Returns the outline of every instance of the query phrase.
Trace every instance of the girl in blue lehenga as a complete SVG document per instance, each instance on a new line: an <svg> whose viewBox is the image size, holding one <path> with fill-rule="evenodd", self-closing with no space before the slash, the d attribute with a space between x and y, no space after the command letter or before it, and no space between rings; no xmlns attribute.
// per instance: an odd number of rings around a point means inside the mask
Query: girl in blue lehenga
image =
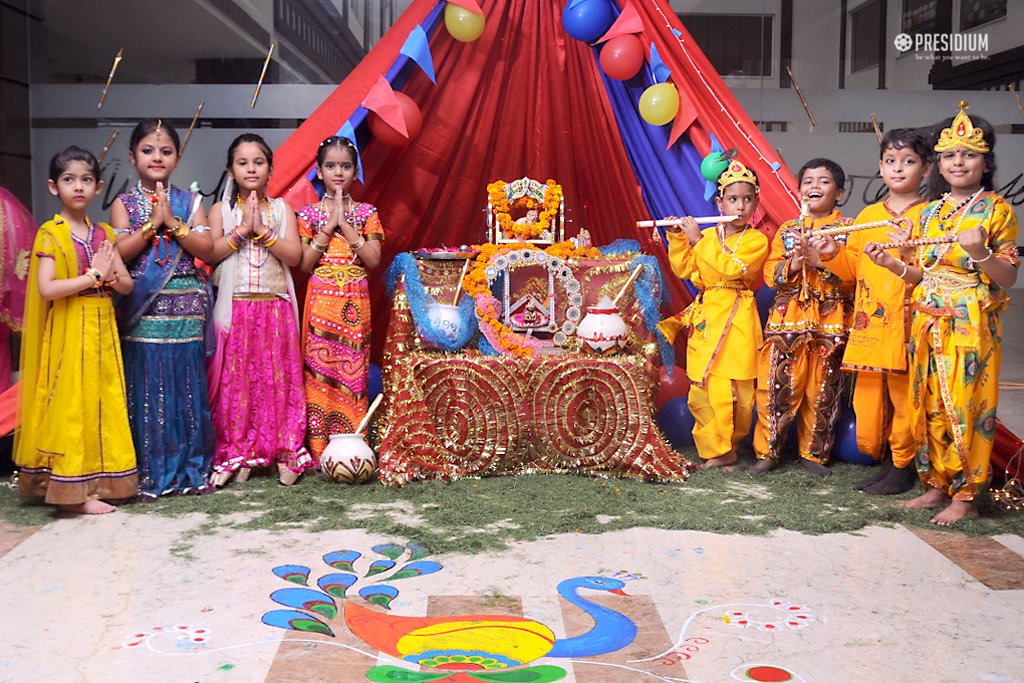
<svg viewBox="0 0 1024 683"><path fill-rule="evenodd" d="M214 444L206 377L207 335L211 294L206 274L196 268L192 257L207 258L213 248L200 195L169 186L169 179L179 159L180 139L173 127L155 118L139 122L130 138L130 159L140 177L134 189L118 196L111 209L111 222L117 235L117 246L136 283L132 294L118 302L118 316L122 342L130 422L139 464L141 499L179 493L199 493L207 491Z"/></svg>

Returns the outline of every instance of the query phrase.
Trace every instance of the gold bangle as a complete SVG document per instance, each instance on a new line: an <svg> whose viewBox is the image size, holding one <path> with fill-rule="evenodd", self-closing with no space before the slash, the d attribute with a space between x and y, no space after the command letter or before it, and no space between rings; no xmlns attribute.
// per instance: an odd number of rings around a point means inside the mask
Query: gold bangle
<svg viewBox="0 0 1024 683"><path fill-rule="evenodd" d="M310 243L311 247L315 250L322 253L326 252L330 244L322 244L314 239Z"/></svg>
<svg viewBox="0 0 1024 683"><path fill-rule="evenodd" d="M155 234L157 230L151 221L147 221L140 227L140 233L142 238L147 241L152 238Z"/></svg>
<svg viewBox="0 0 1024 683"><path fill-rule="evenodd" d="M365 245L367 241L364 237L360 237L360 239L355 242L348 242L346 239L346 242L352 251L353 253L357 251Z"/></svg>
<svg viewBox="0 0 1024 683"><path fill-rule="evenodd" d="M263 246L269 249L272 246L277 242L279 238L277 234L271 231L267 231L271 233L270 237L263 243Z"/></svg>
<svg viewBox="0 0 1024 683"><path fill-rule="evenodd" d="M191 229L188 223L177 217L178 222L175 228L171 231L173 236L177 239L182 239L190 233Z"/></svg>
<svg viewBox="0 0 1024 683"><path fill-rule="evenodd" d="M103 273L94 267L90 267L86 270L85 274L91 277L94 281L91 287L94 288L98 288L102 286L104 277Z"/></svg>

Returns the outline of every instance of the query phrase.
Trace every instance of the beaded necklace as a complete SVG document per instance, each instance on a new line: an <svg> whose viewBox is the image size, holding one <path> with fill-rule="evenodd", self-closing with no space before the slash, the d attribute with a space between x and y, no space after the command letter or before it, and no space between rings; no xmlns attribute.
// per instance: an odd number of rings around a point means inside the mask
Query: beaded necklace
<svg viewBox="0 0 1024 683"><path fill-rule="evenodd" d="M939 230L946 236L954 236L959 234L960 227L966 215L973 206L974 202L983 191L983 187L979 189L966 199L962 201L944 216L938 216L939 212L951 197L950 193L944 194L941 200L930 214L926 225L934 220ZM925 263L926 252L929 245L923 245L919 246L918 260L923 271L930 272L938 266L947 253L952 247L954 242L950 241L939 246L934 259L930 265ZM951 230L945 222L951 218L957 211L961 212ZM930 231L926 230L925 235Z"/></svg>

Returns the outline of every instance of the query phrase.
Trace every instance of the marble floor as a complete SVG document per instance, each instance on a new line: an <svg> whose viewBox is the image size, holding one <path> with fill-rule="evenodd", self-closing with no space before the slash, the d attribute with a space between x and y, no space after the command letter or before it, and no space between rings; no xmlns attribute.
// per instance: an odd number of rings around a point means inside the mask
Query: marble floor
<svg viewBox="0 0 1024 683"><path fill-rule="evenodd" d="M41 527L19 527L0 521L0 579L6 587L0 629L0 682L272 682L445 681L642 683L646 681L717 683L736 681L823 683L1024 683L1024 538L1011 534L974 538L948 530L874 526L853 534L806 535L785 531L757 537L640 528L597 535L562 535L514 545L499 553L433 556L404 539L376 537L357 529L326 532L212 531L205 516L166 517L117 513L98 517L57 519ZM1024 309L1013 305L1004 317L1004 358L1000 418L1016 434L1024 432ZM458 672L469 656L479 671ZM421 668L395 656L423 657ZM471 651L459 662L449 650Z"/></svg>
<svg viewBox="0 0 1024 683"><path fill-rule="evenodd" d="M597 535L559 535L483 555L430 555L401 539L375 537L357 529L322 532L210 531L202 515L172 518L114 514L96 517L59 519L35 530L0 525L0 580L7 586L0 628L0 681L227 681L426 681L448 672L447 681L701 682L754 681L919 683L1024 681L1024 538L1014 535L977 539L946 531L872 527L855 534L811 536L782 531L761 538L640 528ZM430 679L392 655L429 650L435 667L455 642L477 654L482 666L501 666L500 658L479 656L482 646L512 654L532 677L501 677L501 669L480 669L475 676L435 668ZM459 615L489 615L490 632L474 634L483 618L459 619Z"/></svg>

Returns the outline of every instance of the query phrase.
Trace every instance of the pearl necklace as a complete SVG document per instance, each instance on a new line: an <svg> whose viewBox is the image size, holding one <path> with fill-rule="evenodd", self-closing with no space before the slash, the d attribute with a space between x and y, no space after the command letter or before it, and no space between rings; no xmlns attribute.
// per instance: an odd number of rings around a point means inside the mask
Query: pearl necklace
<svg viewBox="0 0 1024 683"><path fill-rule="evenodd" d="M745 223L743 228L739 233L739 239L735 248L736 249L730 249L726 244L725 228L723 224L720 224L716 232L721 248L727 253L731 255L738 251L745 236L746 232L750 225Z"/></svg>
<svg viewBox="0 0 1024 683"><path fill-rule="evenodd" d="M941 209L951 197L950 193L946 193L929 216L927 223L935 220L938 228L944 235L951 236L959 235L960 227L966 215L973 206L975 201L984 190L980 188L967 199L962 201L943 217L938 215ZM938 266L955 242L949 242L939 246L931 265L926 265L925 261L926 253L929 245L923 245L919 247L918 259L924 272L930 272ZM952 226L951 231L945 223L953 214L962 209L956 221Z"/></svg>

